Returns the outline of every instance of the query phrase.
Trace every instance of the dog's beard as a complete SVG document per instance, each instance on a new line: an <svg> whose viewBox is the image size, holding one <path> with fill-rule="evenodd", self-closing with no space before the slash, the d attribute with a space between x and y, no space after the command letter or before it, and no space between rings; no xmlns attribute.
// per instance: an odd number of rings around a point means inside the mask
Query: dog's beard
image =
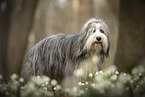
<svg viewBox="0 0 145 97"><path fill-rule="evenodd" d="M102 42L98 42L95 40L91 39L91 35L90 38L89 37L84 47L84 51L90 52L91 53L98 54L102 52L102 51L105 52L107 51L107 45L108 47L107 42L108 41L103 39L103 41ZM105 37L106 37L106 36L105 35Z"/></svg>

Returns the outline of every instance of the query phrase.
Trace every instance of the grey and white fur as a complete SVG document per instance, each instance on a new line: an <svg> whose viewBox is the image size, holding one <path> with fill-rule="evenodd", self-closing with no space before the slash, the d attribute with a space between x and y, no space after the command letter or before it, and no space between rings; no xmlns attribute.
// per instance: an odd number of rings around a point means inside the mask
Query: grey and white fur
<svg viewBox="0 0 145 97"><path fill-rule="evenodd" d="M27 56L27 58L22 70L21 76L26 80L33 75L46 75L59 81L61 81L65 76L72 75L74 70L81 68L85 69L85 71L100 70L101 70L101 64L103 63L105 56L106 58L109 54L110 43L109 36L109 30L107 26L104 22L103 20L99 19L91 18L93 19L88 20L83 26L80 32L75 34L70 35L60 34L53 35L42 40L33 47L32 47ZM91 69L89 68L87 67L91 67Z"/></svg>

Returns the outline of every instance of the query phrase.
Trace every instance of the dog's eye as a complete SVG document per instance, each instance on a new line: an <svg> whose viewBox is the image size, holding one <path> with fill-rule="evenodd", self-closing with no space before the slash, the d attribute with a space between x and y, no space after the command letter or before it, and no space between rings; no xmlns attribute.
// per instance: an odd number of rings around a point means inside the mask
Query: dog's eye
<svg viewBox="0 0 145 97"><path fill-rule="evenodd" d="M104 32L101 28L100 31L100 32L104 34Z"/></svg>

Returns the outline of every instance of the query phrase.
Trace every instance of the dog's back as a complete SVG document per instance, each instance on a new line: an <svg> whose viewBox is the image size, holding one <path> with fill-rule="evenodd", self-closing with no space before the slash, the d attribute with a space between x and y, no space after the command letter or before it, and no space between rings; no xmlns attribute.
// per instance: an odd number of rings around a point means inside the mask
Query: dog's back
<svg viewBox="0 0 145 97"><path fill-rule="evenodd" d="M22 71L21 76L26 80L33 75L40 75L44 74L50 76L48 77L54 78L60 80L61 80L66 73L67 70L65 70L66 67L74 69L72 68L74 67L68 67L71 66L73 66L70 61L72 61L71 57L73 56L71 52L73 52L73 46L74 42L72 41L78 39L78 34L70 35L60 34L56 34L58 35L53 35L42 40L33 47L32 47L27 56L27 58L23 67ZM67 66L65 65L68 64L69 66ZM71 48L72 50L70 53Z"/></svg>

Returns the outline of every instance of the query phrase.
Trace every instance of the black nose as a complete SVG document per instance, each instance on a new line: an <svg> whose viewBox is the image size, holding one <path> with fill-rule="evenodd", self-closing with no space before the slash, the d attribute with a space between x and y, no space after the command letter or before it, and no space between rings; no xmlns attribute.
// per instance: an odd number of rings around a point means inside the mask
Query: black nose
<svg viewBox="0 0 145 97"><path fill-rule="evenodd" d="M101 39L101 37L99 36L95 38L97 39L95 40L100 41Z"/></svg>

